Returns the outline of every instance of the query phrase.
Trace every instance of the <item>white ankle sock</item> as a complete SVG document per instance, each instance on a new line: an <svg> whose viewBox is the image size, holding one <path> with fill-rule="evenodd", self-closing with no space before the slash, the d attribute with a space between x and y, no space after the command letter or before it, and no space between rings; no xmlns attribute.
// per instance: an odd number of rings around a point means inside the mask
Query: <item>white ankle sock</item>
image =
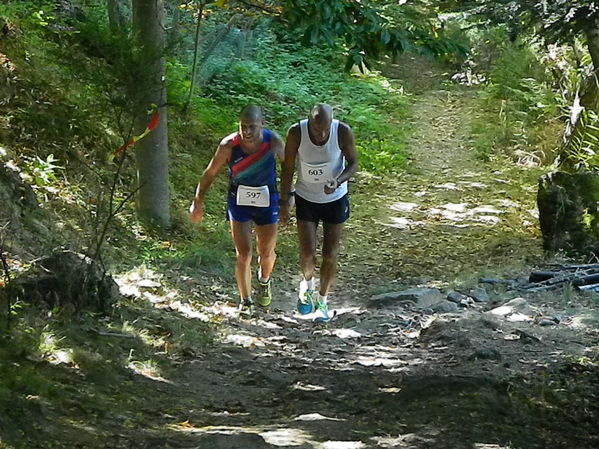
<svg viewBox="0 0 599 449"><path fill-rule="evenodd" d="M305 291L306 290L314 290L315 285L315 281L313 277L311 279L307 280L304 278L301 282L301 289Z"/></svg>
<svg viewBox="0 0 599 449"><path fill-rule="evenodd" d="M271 276L264 278L263 279L262 272L261 268L259 268L258 275L258 280L262 283L267 283L269 281L270 277Z"/></svg>

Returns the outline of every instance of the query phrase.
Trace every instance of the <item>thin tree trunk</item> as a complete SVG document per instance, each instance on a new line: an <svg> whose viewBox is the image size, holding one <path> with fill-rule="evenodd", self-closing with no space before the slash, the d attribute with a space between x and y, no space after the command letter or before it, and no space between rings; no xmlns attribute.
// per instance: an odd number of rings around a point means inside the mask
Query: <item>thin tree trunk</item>
<svg viewBox="0 0 599 449"><path fill-rule="evenodd" d="M171 25L169 40L171 46L177 43L179 39L180 20L181 10L176 4L173 14Z"/></svg>
<svg viewBox="0 0 599 449"><path fill-rule="evenodd" d="M167 124L166 91L164 81L165 70L164 49L165 42L164 19L164 0L133 0L133 38L135 43L137 75L133 81L133 90L135 94L136 133L140 134L147 126L149 120L148 109L157 108L160 115L158 124L154 130L136 144L136 158L138 181L137 209L140 220L149 225L166 227L170 225L168 175L168 147Z"/></svg>
<svg viewBox="0 0 599 449"><path fill-rule="evenodd" d="M125 20L120 4L120 0L107 0L107 8L109 23L109 28L113 34L118 34L123 32L125 27Z"/></svg>
<svg viewBox="0 0 599 449"><path fill-rule="evenodd" d="M190 87L188 94L187 99L183 108L183 112L187 111L192 98L195 86L196 80L196 73L197 61L199 50L199 46L200 32L201 22L203 13L204 3L202 2L199 7L195 35L195 40L193 61L191 74Z"/></svg>
<svg viewBox="0 0 599 449"><path fill-rule="evenodd" d="M252 30L253 23L253 19L249 18L244 24L242 28L242 32L240 34L238 50L239 51L238 55L241 60L246 59L247 55L247 50L248 44L250 45L253 38L253 28Z"/></svg>

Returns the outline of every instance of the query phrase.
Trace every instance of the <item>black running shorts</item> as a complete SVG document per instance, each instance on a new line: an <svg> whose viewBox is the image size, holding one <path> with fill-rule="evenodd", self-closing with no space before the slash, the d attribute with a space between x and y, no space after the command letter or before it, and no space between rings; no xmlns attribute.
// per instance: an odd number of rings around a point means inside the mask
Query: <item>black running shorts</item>
<svg viewBox="0 0 599 449"><path fill-rule="evenodd" d="M349 198L347 194L341 198L335 201L327 203L317 203L311 202L303 198L296 193L296 216L298 220L313 222L317 223L322 220L323 223L332 224L339 224L343 223L349 218L350 214Z"/></svg>

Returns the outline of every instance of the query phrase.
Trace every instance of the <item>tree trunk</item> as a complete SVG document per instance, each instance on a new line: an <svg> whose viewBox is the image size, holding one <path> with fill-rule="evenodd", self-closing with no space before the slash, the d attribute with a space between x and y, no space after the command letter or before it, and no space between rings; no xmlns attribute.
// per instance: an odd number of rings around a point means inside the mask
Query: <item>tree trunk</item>
<svg viewBox="0 0 599 449"><path fill-rule="evenodd" d="M537 199L540 226L543 236L543 244L545 249L551 251L564 250L570 252L589 255L596 254L599 249L599 212L598 208L599 192L599 175L591 172L568 173L562 172L552 172L540 178Z"/></svg>
<svg viewBox="0 0 599 449"><path fill-rule="evenodd" d="M135 43L137 75L133 81L136 121L136 134L140 134L147 127L150 116L147 111L157 107L160 117L156 128L136 144L136 158L139 190L137 200L138 217L146 224L165 227L170 225L168 177L168 147L167 124L166 92L164 80L165 70L164 52L165 34L163 25L164 13L163 0L133 0L133 38Z"/></svg>
<svg viewBox="0 0 599 449"><path fill-rule="evenodd" d="M189 106L192 99L196 81L196 69L199 49L199 45L201 24L204 6L202 1L199 6L196 27L194 45L194 52L192 68L191 74L190 87L188 94L187 99L183 108L183 112L186 112Z"/></svg>
<svg viewBox="0 0 599 449"><path fill-rule="evenodd" d="M120 0L107 0L107 8L109 23L109 28L113 34L119 34L123 32L125 27L125 19L120 4Z"/></svg>
<svg viewBox="0 0 599 449"><path fill-rule="evenodd" d="M179 40L180 21L181 11L179 7L175 5L172 19L169 40L171 45L175 45Z"/></svg>

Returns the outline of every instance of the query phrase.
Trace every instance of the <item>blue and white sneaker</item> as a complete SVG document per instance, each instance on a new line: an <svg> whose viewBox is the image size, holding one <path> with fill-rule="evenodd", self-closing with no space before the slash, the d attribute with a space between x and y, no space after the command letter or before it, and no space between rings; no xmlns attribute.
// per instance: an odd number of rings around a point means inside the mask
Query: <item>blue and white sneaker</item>
<svg viewBox="0 0 599 449"><path fill-rule="evenodd" d="M300 314L305 315L312 313L314 309L314 301L313 299L314 291L308 288L305 292L298 297L297 305L297 309Z"/></svg>
<svg viewBox="0 0 599 449"><path fill-rule="evenodd" d="M331 319L326 302L321 300L320 296L316 299L315 311L315 315L312 321L321 322L327 322Z"/></svg>

